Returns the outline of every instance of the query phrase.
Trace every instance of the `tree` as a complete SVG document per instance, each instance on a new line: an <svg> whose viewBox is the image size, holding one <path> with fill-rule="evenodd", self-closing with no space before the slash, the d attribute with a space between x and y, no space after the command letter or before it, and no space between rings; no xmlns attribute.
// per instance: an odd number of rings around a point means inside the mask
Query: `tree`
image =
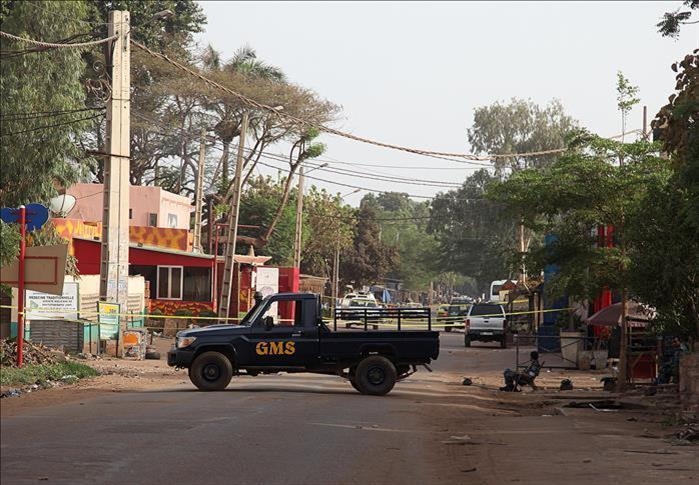
<svg viewBox="0 0 699 485"><path fill-rule="evenodd" d="M699 20L690 21L693 11L699 9L699 0L684 0L682 4L690 10L681 10L681 7L673 12L666 12L663 16L660 22L656 24L659 33L664 37L668 37L675 38L679 37L680 29L682 25L693 24L699 23Z"/></svg>
<svg viewBox="0 0 699 485"><path fill-rule="evenodd" d="M698 245L699 223L699 128L697 124L699 109L699 49L671 66L676 73L676 93L671 94L668 104L661 109L652 124L655 137L662 143L662 151L668 155L674 171L667 184L656 193L648 194L644 211L635 217L630 238L637 242L637 258L632 261L631 270L634 275L635 290L643 300L654 306L658 310L657 329L665 333L679 334L695 340L699 338L699 249Z"/></svg>
<svg viewBox="0 0 699 485"><path fill-rule="evenodd" d="M90 162L76 142L87 127L88 120L101 115L100 109L86 108L84 91L80 79L84 66L80 48L43 49L13 40L3 40L3 53L0 65L0 110L2 122L0 153L0 206L11 207L33 202L45 203L57 193L55 185L67 186L79 180ZM12 2L2 1L2 30L18 36L49 41L74 42L78 40L90 40L91 36L85 34L81 20L85 18L87 10L85 3L52 1L42 2Z"/></svg>
<svg viewBox="0 0 699 485"><path fill-rule="evenodd" d="M513 98L508 104L497 102L490 106L475 109L473 125L467 132L468 141L475 153L503 155L561 149L565 147L565 135L578 124L566 114L560 101L552 100L543 108L529 100ZM555 160L555 154L544 154L535 156L512 156L498 158L493 162L498 175L511 171L544 166Z"/></svg>
<svg viewBox="0 0 699 485"><path fill-rule="evenodd" d="M336 250L343 254L352 247L355 221L354 209L347 205L343 205L339 194L329 194L325 189L319 190L313 186L304 196L303 239L301 269L303 273L331 278L333 263Z"/></svg>
<svg viewBox="0 0 699 485"><path fill-rule="evenodd" d="M640 100L637 96L639 89L637 86L632 85L628 79L623 75L621 71L617 71L617 84L616 88L617 94L617 106L621 114L621 128L622 132L621 136L621 140L623 143L626 130L626 123L629 113L633 106L637 104Z"/></svg>
<svg viewBox="0 0 699 485"><path fill-rule="evenodd" d="M669 177L669 165L655 155L658 146L643 141L627 144L604 139L582 132L571 139L568 150L549 168L542 170L527 170L512 175L508 180L492 184L488 191L488 197L502 204L508 213L521 215L524 225L535 230L556 235L557 241L551 246L542 247L527 256L528 262L538 269L550 264L558 265L559 271L548 290L551 296L567 295L581 300L595 297L604 288L630 288L628 250L626 236L630 215L640 210L645 194L661 187ZM615 229L616 244L613 248L597 247L592 229L600 225L612 225ZM620 166L617 162L619 156L627 158L627 163Z"/></svg>
<svg viewBox="0 0 699 485"><path fill-rule="evenodd" d="M370 203L362 201L356 216L357 220L355 231L353 247L345 254L341 255L341 272L344 282L349 283L356 287L372 285L384 278L390 269L395 267L399 262L395 247L382 243L379 237L379 226L377 222L377 213Z"/></svg>
<svg viewBox="0 0 699 485"><path fill-rule="evenodd" d="M369 193L364 200L375 199L380 230L381 240L387 244L394 245L400 257L398 266L388 271L387 276L401 281L404 289L419 291L427 290L431 281L435 278L438 273L436 262L437 244L435 237L427 233L426 229L430 211L428 202L416 202L410 199L406 193L388 192L374 196Z"/></svg>
<svg viewBox="0 0 699 485"><path fill-rule="evenodd" d="M515 244L515 235L516 219L503 216L499 204L485 197L488 186L500 179L483 169L470 176L458 190L438 194L432 202L427 232L434 235L438 245L437 264L442 271L453 271L476 279L480 291L485 291L491 281L510 275L512 271L504 254L503 247L513 248Z"/></svg>

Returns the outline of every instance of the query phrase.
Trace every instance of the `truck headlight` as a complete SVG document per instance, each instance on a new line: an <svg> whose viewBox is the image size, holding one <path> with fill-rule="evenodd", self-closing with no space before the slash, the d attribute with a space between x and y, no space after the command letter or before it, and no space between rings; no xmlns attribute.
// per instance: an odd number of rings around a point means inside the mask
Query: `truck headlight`
<svg viewBox="0 0 699 485"><path fill-rule="evenodd" d="M191 345L196 339L196 337L190 336L186 337L178 337L176 343L177 341L177 348L183 348Z"/></svg>

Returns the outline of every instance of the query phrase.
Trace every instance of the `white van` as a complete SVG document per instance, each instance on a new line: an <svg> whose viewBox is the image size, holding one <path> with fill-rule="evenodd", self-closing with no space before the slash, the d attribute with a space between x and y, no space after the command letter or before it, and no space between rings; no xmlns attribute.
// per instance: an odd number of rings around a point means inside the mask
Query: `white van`
<svg viewBox="0 0 699 485"><path fill-rule="evenodd" d="M491 282L488 300L495 303L500 303L500 297L499 292L503 285L510 280L496 280Z"/></svg>

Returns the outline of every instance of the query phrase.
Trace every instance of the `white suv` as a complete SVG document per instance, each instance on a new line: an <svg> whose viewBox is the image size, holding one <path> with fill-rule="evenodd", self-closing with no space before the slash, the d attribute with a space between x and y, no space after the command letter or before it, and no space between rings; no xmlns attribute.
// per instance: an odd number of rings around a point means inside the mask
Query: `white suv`
<svg viewBox="0 0 699 485"><path fill-rule="evenodd" d="M494 341L499 341L501 348L506 348L506 325L507 321L505 311L502 305L495 303L474 303L468 310L464 320L465 326L465 338L464 342L466 347L470 346L472 341L481 341L485 342Z"/></svg>

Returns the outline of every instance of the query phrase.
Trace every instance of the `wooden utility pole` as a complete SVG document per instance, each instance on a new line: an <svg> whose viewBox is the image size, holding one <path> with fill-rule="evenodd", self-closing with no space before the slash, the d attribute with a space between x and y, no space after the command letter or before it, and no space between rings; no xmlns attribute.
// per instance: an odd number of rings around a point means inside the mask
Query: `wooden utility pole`
<svg viewBox="0 0 699 485"><path fill-rule="evenodd" d="M302 235L303 208L304 180L303 166L301 165L299 168L298 193L297 194L296 222L295 229L294 252L293 266L300 269L301 257Z"/></svg>
<svg viewBox="0 0 699 485"><path fill-rule="evenodd" d="M203 252L201 240L202 213L203 195L203 183L205 167L206 143L206 130L202 128L197 174L195 197L195 218L194 223L193 246L194 251L199 253Z"/></svg>
<svg viewBox="0 0 699 485"><path fill-rule="evenodd" d="M244 151L245 139L248 122L248 112L244 111L242 117L238 148L237 158L231 197L231 203L228 216L228 227L226 241L225 261L221 287L221 296L218 311L218 318L225 319L229 317L230 300L233 283L236 244L241 190L242 175L244 158Z"/></svg>
<svg viewBox="0 0 699 485"><path fill-rule="evenodd" d="M120 304L120 313L127 314L128 290L129 229L130 149L130 16L128 11L109 11L108 36L118 36L110 45L111 51L106 63L111 66L111 98L107 106L106 150L107 154L104 163L103 231L101 247L100 296L102 300ZM123 335L127 322L126 318L119 317L119 326L118 353L123 352Z"/></svg>

